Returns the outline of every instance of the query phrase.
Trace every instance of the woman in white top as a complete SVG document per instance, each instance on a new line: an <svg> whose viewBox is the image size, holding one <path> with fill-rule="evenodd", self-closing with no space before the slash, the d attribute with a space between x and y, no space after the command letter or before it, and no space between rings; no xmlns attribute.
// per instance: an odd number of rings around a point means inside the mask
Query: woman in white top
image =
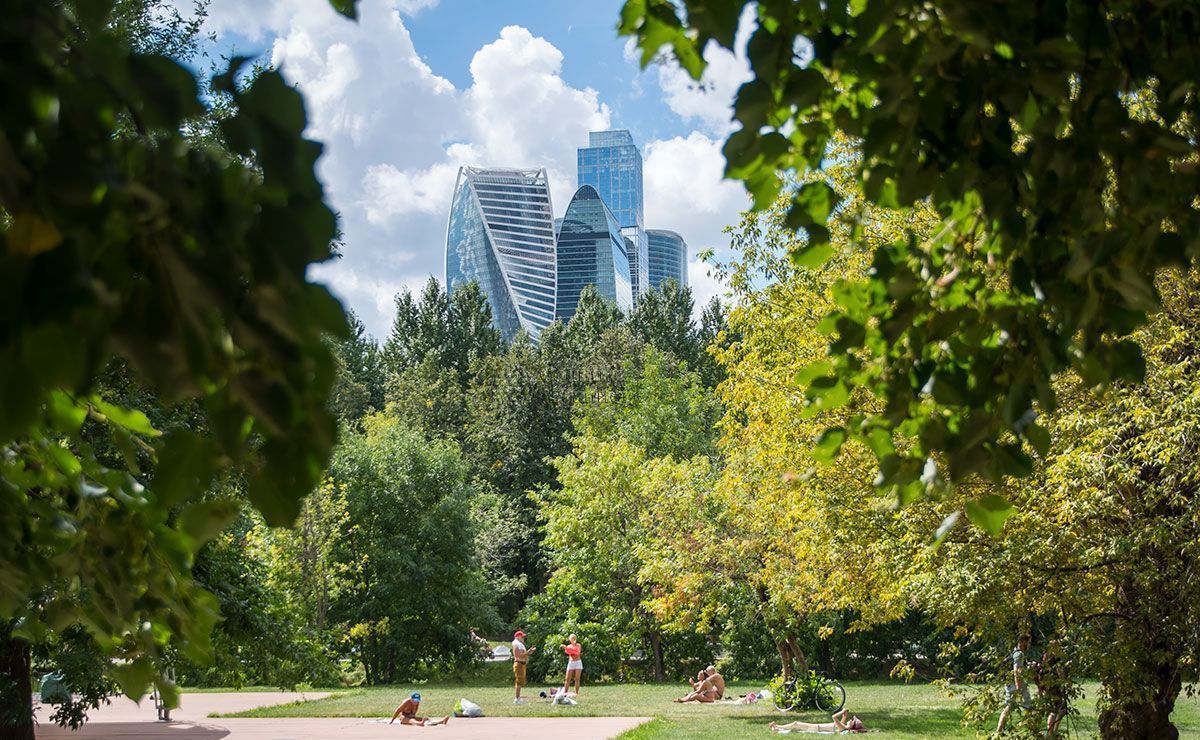
<svg viewBox="0 0 1200 740"><path fill-rule="evenodd" d="M576 634L570 634L568 643L561 646L568 657L563 693L564 697L568 693L570 685L574 680L575 696L579 697L581 672L583 667L581 659L581 646L578 642Z"/></svg>

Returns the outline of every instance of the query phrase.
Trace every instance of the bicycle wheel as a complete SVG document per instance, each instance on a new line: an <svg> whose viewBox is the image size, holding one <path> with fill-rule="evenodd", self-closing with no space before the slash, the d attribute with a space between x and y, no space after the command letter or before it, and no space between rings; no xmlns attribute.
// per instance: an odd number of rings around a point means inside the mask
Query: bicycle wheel
<svg viewBox="0 0 1200 740"><path fill-rule="evenodd" d="M822 681L815 691L814 702L818 709L828 712L836 712L841 710L845 704L846 693L841 684L832 680L827 679Z"/></svg>
<svg viewBox="0 0 1200 740"><path fill-rule="evenodd" d="M772 698L776 709L782 712L788 712L795 708L798 702L798 694L796 682L793 680L782 684L777 691L775 691Z"/></svg>

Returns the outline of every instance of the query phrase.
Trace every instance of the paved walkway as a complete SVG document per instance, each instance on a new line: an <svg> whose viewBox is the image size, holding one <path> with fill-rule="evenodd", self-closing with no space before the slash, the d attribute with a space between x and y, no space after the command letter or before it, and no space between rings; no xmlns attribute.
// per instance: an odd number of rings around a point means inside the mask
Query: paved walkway
<svg viewBox="0 0 1200 740"><path fill-rule="evenodd" d="M88 723L77 733L47 723L45 710L39 712L38 738L77 738L189 740L344 740L373 740L378 738L431 737L447 740L516 740L547 738L566 740L600 740L614 737L645 722L649 718L498 718L452 719L448 725L428 728L395 725L364 718L298 718L274 719L210 718L209 713L230 713L268 705L323 698L328 692L280 693L191 693L182 695L180 708L172 711L172 723L156 722L153 704L146 698L140 706L124 698L114 699L112 704L91 713Z"/></svg>

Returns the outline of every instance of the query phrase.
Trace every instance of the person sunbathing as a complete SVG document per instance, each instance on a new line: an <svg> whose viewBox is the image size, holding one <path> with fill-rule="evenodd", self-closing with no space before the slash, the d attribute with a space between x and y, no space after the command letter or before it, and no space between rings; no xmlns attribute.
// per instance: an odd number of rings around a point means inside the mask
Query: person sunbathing
<svg viewBox="0 0 1200 740"><path fill-rule="evenodd" d="M690 702L707 703L715 702L723 697L726 686L723 676L718 672L714 666L710 665L698 674L697 681L689 681L694 689L683 697L674 699L675 703L686 703Z"/></svg>
<svg viewBox="0 0 1200 740"><path fill-rule="evenodd" d="M768 724L772 731L781 733L798 732L843 734L868 732L867 728L857 716L848 717L848 709L844 709L832 715L830 723L812 723L797 721L781 725L774 722Z"/></svg>

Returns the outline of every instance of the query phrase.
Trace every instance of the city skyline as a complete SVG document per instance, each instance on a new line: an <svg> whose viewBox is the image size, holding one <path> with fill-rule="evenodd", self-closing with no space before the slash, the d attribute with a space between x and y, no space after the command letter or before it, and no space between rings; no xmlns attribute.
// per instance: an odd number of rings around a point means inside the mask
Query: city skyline
<svg viewBox="0 0 1200 740"><path fill-rule="evenodd" d="M590 130L630 129L644 157L646 226L678 230L690 246L689 279L699 304L724 290L695 255L712 247L718 260L731 258L722 228L737 221L748 201L741 183L724 180L721 147L730 130L730 96L750 74L744 55L709 49L710 68L702 84L694 84L674 64L643 71L611 26L620 9L620 0L601 0L585 5L524 0L500 3L471 0L362 0L357 23L334 16L317 0L265 0L251 4L229 0L212 0L203 28L217 37L209 56L260 55L305 94L310 120L309 137L324 144L317 172L339 217L344 237L341 259L313 269L313 278L326 282L378 339L390 331L396 293L419 289L431 275L443 278L446 223L458 170L463 165L546 167L557 217L574 192L578 150Z"/></svg>
<svg viewBox="0 0 1200 740"><path fill-rule="evenodd" d="M551 321L568 322L574 317L583 289L590 286L625 313L632 311L644 291L660 288L668 278L686 287L687 243L677 231L645 228L641 153L629 130L588 131L588 146L578 148L577 188L561 217L555 217L546 169L461 167L458 172L446 229L444 282L449 293L470 281L477 281L492 311L492 323L508 342L522 329L536 341Z"/></svg>

